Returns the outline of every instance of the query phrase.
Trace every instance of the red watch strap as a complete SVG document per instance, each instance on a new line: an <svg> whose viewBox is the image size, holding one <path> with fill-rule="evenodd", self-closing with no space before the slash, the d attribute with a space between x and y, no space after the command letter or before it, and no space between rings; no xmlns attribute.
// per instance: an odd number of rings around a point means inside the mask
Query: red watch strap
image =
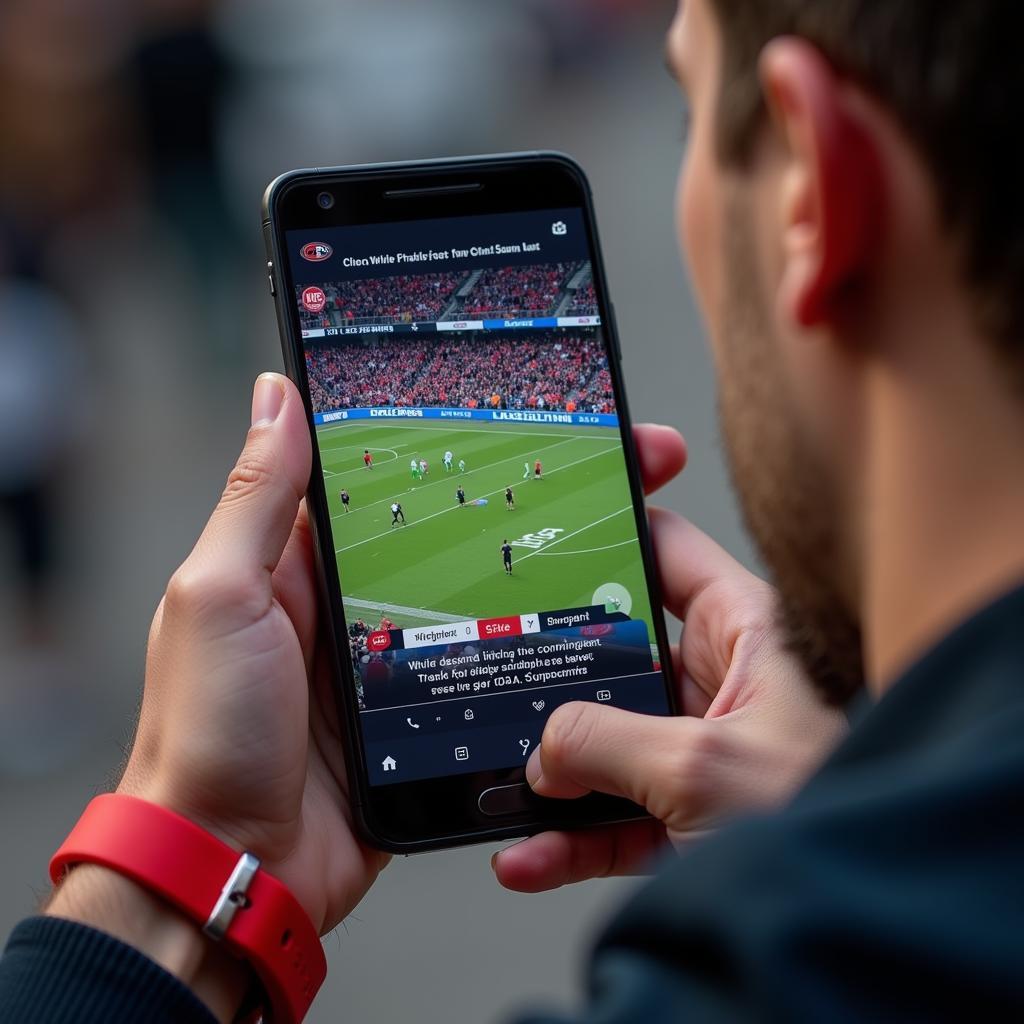
<svg viewBox="0 0 1024 1024"><path fill-rule="evenodd" d="M161 896L251 964L266 990L274 1024L299 1024L326 976L326 960L316 929L298 902L281 882L259 868L259 862L249 854L240 854L192 822L163 807L127 795L109 794L95 798L50 862L50 876L55 885L69 868L82 861L108 867Z"/></svg>

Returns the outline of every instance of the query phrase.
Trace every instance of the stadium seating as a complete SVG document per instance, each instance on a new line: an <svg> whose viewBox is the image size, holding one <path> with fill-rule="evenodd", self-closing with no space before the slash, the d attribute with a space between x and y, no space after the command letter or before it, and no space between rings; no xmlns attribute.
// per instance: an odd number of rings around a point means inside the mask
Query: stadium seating
<svg viewBox="0 0 1024 1024"><path fill-rule="evenodd" d="M572 301L565 311L565 316L596 316L598 311L596 298L593 283L589 282L576 291Z"/></svg>
<svg viewBox="0 0 1024 1024"><path fill-rule="evenodd" d="M553 313L567 277L577 266L568 262L519 267L503 267L485 271L465 300L462 312L468 316L489 316L506 318L547 316Z"/></svg>
<svg viewBox="0 0 1024 1024"><path fill-rule="evenodd" d="M586 264L576 262L493 268L476 272L476 280L472 270L442 273L405 275L323 284L327 304L320 313L311 313L302 306L300 289L296 290L301 327L306 330L367 323L386 324L415 321L435 321L446 311L451 318L514 318L550 316L572 298L565 315L595 315L597 310L593 284L589 282L573 293L566 286ZM457 295L468 284L472 285L466 295Z"/></svg>
<svg viewBox="0 0 1024 1024"><path fill-rule="evenodd" d="M307 369L315 411L380 406L474 408L496 406L513 409L564 409L571 403L576 411L615 413L615 400L602 344L595 335L560 331L518 334L514 338L479 335L434 338L430 340L381 338L340 345L326 343L311 345L306 352Z"/></svg>
<svg viewBox="0 0 1024 1024"><path fill-rule="evenodd" d="M311 314L301 306L301 296L299 301L300 317L304 329L342 325L348 321L366 322L370 320L382 322L421 321L435 320L450 301L452 294L467 275L463 272L410 275L326 283L323 288L328 303L320 314Z"/></svg>

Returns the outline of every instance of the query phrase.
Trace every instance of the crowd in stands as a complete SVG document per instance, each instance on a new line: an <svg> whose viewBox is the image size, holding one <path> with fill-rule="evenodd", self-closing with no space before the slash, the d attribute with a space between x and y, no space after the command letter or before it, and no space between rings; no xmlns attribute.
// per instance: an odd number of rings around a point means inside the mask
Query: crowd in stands
<svg viewBox="0 0 1024 1024"><path fill-rule="evenodd" d="M314 409L318 411L341 408L397 405L423 375L429 359L429 345L386 339L372 345L318 346L307 348L306 357L307 369Z"/></svg>
<svg viewBox="0 0 1024 1024"><path fill-rule="evenodd" d="M300 289L299 309L303 329L344 325L346 321L367 317L380 318L400 322L436 320L450 302L452 294L466 277L465 272L450 272L398 276L328 283L323 288L327 303L323 311L317 314L310 313L302 306Z"/></svg>
<svg viewBox="0 0 1024 1024"><path fill-rule="evenodd" d="M572 301L565 311L565 316L595 316L598 312L596 297L592 280L588 282L576 291Z"/></svg>
<svg viewBox="0 0 1024 1024"><path fill-rule="evenodd" d="M371 627L361 618L357 618L349 625L348 633L359 707L365 707L364 694L366 687L386 682L391 678L394 655L390 652L378 653L369 651L368 640L370 634L374 629L384 631L397 628L395 623L382 613L377 627Z"/></svg>
<svg viewBox="0 0 1024 1024"><path fill-rule="evenodd" d="M567 262L529 266L511 266L485 270L465 300L462 312L467 316L488 314L502 318L513 318L525 315L546 316L553 313L569 272L576 266Z"/></svg>
<svg viewBox="0 0 1024 1024"><path fill-rule="evenodd" d="M448 338L440 335L429 340L381 338L340 346L318 345L307 348L306 359L315 412L374 406L530 409L615 413L615 400L603 347L596 334L554 331L508 337L477 335Z"/></svg>
<svg viewBox="0 0 1024 1024"><path fill-rule="evenodd" d="M323 284L326 304L319 313L308 312L301 302L301 288L296 291L302 330L343 326L353 322L396 323L418 321L435 321L451 306L452 318L482 317L509 318L552 316L566 293L566 285L580 269L580 263L552 263L495 268L482 271L468 294L453 305L455 295L470 279L473 271L405 275ZM574 294L566 315L595 315L597 311L593 284L588 282Z"/></svg>

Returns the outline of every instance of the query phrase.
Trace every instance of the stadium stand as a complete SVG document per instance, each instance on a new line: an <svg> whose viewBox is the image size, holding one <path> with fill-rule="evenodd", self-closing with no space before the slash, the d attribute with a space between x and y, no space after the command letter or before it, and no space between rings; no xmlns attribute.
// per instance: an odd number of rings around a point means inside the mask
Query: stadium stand
<svg viewBox="0 0 1024 1024"><path fill-rule="evenodd" d="M299 288L299 310L303 329L344 325L350 322L399 322L435 320L449 303L452 294L467 277L466 272L453 272L389 277L326 283L323 288L328 303L320 314L311 314L302 307Z"/></svg>
<svg viewBox="0 0 1024 1024"><path fill-rule="evenodd" d="M575 292L570 303L566 309L564 315L569 316L596 316L598 311L596 298L593 283L589 281Z"/></svg>
<svg viewBox="0 0 1024 1024"><path fill-rule="evenodd" d="M480 269L444 273L405 275L340 282L327 282L322 287L328 302L320 313L309 313L301 303L301 287L295 290L302 330L311 330L357 324L390 324L414 321L437 321L443 314L446 319L487 317L504 319L551 316L560 308L568 308L567 315L591 316L597 313L593 284L589 282L574 292L572 282L589 273L587 261Z"/></svg>
<svg viewBox="0 0 1024 1024"><path fill-rule="evenodd" d="M552 315L569 274L577 264L556 263L521 267L503 267L485 271L465 300L463 311L467 316L487 314L499 318L535 317Z"/></svg>
<svg viewBox="0 0 1024 1024"><path fill-rule="evenodd" d="M306 363L315 412L373 406L538 409L608 413L616 412L613 389L602 345L597 336L567 330L514 336L474 335L459 337L435 336L432 340L377 338L339 345L326 343L307 346Z"/></svg>

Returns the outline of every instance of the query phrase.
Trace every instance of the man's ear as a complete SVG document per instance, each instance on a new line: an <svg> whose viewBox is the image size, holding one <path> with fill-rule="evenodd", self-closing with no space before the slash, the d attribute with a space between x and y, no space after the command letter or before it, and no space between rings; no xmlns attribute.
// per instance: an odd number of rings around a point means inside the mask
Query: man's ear
<svg viewBox="0 0 1024 1024"><path fill-rule="evenodd" d="M840 313L851 286L865 275L881 227L883 187L878 145L854 99L854 93L813 45L795 37L781 37L768 44L759 61L762 86L771 120L785 151L786 166L782 180L783 267L780 296L783 313L805 328L832 322Z"/></svg>

